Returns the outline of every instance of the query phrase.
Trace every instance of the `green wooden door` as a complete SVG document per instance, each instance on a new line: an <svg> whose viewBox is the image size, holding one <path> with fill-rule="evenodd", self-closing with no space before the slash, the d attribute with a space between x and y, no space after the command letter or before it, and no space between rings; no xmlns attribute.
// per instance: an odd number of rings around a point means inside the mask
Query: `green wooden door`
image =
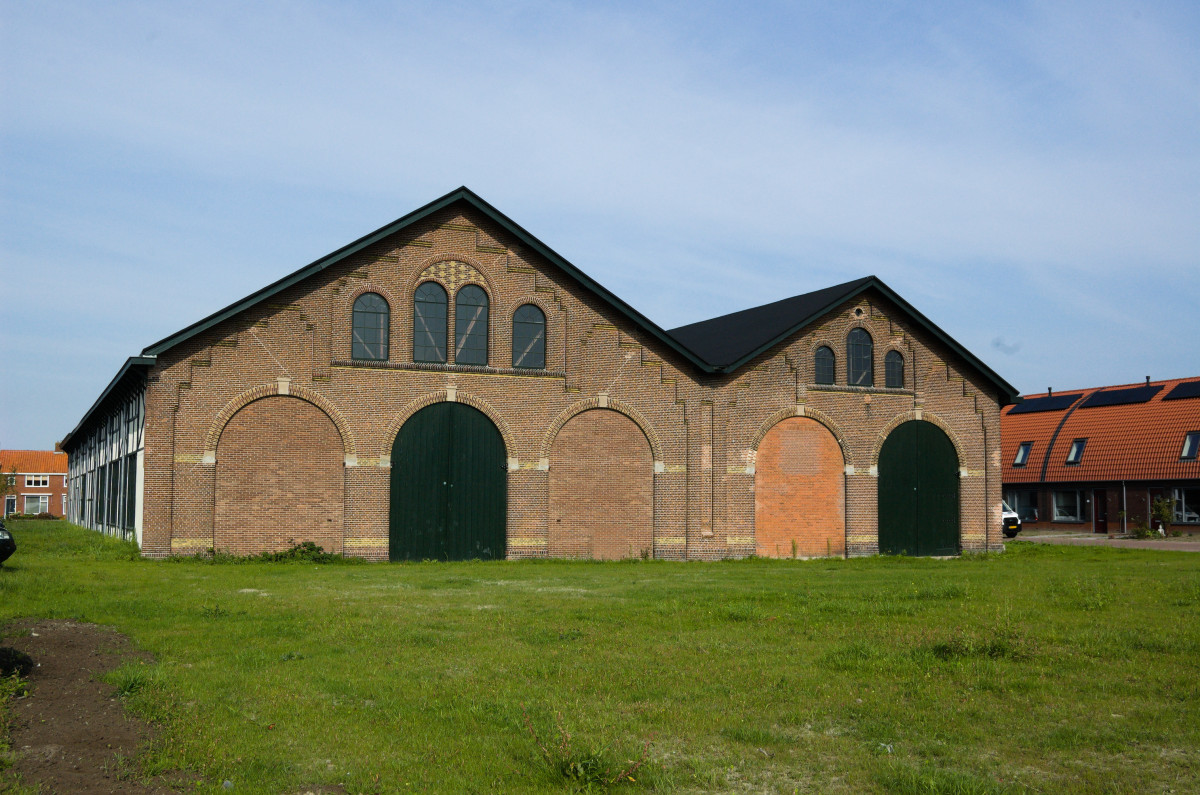
<svg viewBox="0 0 1200 795"><path fill-rule="evenodd" d="M506 499L507 459L503 439L493 423L478 410L460 403L441 402L418 411L404 424L393 445L392 458L389 559L394 560L455 560L504 558L506 550Z"/></svg>
<svg viewBox="0 0 1200 795"><path fill-rule="evenodd" d="M952 443L943 431L934 424L922 421L910 421L899 426L888 435L880 454L878 472L878 509L879 549L880 553L923 555L953 555L959 553L959 486L957 457Z"/></svg>

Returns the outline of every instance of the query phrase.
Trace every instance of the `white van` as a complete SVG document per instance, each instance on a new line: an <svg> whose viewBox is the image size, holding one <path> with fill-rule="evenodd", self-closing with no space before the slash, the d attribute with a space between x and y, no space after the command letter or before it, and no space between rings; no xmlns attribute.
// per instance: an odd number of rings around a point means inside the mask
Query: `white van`
<svg viewBox="0 0 1200 795"><path fill-rule="evenodd" d="M1006 502L1002 501L1002 527L1003 533L1006 538L1015 538L1021 529L1021 521L1018 515Z"/></svg>

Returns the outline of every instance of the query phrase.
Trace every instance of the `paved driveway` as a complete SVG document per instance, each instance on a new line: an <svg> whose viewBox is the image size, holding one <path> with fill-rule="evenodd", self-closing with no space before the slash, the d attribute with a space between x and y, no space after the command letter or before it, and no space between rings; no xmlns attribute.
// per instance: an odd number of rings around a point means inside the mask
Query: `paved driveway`
<svg viewBox="0 0 1200 795"><path fill-rule="evenodd" d="M1110 538L1103 534L1085 533L1054 533L1036 532L1029 534L1022 531L1015 540L1054 544L1116 547L1200 552L1200 537L1194 536L1171 537L1154 539Z"/></svg>

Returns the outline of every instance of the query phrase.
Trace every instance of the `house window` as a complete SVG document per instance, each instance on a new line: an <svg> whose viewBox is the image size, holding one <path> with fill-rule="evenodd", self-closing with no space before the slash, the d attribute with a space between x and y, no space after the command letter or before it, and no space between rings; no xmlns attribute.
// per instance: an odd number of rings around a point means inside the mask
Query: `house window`
<svg viewBox="0 0 1200 795"><path fill-rule="evenodd" d="M44 488L49 486L49 475L25 475L25 483L26 487L35 487Z"/></svg>
<svg viewBox="0 0 1200 795"><path fill-rule="evenodd" d="M1194 431L1186 434L1181 453L1181 459L1186 460L1193 460L1197 458L1198 448L1200 448L1200 431Z"/></svg>
<svg viewBox="0 0 1200 795"><path fill-rule="evenodd" d="M1073 440L1066 459L1066 464L1071 465L1075 465L1079 464L1087 441L1085 437L1084 439L1077 439Z"/></svg>
<svg viewBox="0 0 1200 795"><path fill-rule="evenodd" d="M390 310L387 301L380 295L373 293L367 293L358 297L354 302L352 314L352 348L351 355L352 359L387 361L389 353Z"/></svg>
<svg viewBox="0 0 1200 795"><path fill-rule="evenodd" d="M1032 442L1022 442L1018 448L1012 464L1013 467L1022 467L1026 465L1032 446Z"/></svg>
<svg viewBox="0 0 1200 795"><path fill-rule="evenodd" d="M888 388L904 388L904 359L901 353L893 350L888 352L885 358L885 386Z"/></svg>
<svg viewBox="0 0 1200 795"><path fill-rule="evenodd" d="M25 495L25 508L24 513L33 515L48 512L49 506L49 495Z"/></svg>
<svg viewBox="0 0 1200 795"><path fill-rule="evenodd" d="M1038 492L1033 490L1011 490L1004 493L1004 500L1018 515L1022 522L1039 522L1039 515Z"/></svg>
<svg viewBox="0 0 1200 795"><path fill-rule="evenodd" d="M1088 502L1085 496L1078 490L1066 490L1053 492L1054 508L1054 522L1082 522L1088 520Z"/></svg>
<svg viewBox="0 0 1200 795"><path fill-rule="evenodd" d="M1200 524L1200 488L1174 488L1173 493L1174 509L1173 524Z"/></svg>
<svg viewBox="0 0 1200 795"><path fill-rule="evenodd" d="M545 367L545 315L537 306L527 304L518 308L514 315L512 345L512 367L517 368L528 368L541 369Z"/></svg>
<svg viewBox="0 0 1200 795"><path fill-rule="evenodd" d="M6 477L8 486L16 486L16 475L8 475Z"/></svg>
<svg viewBox="0 0 1200 795"><path fill-rule="evenodd" d="M848 385L863 386L873 386L873 345L872 338L864 329L856 328L849 332L847 337L848 359Z"/></svg>
<svg viewBox="0 0 1200 795"><path fill-rule="evenodd" d="M456 337L455 364L486 365L488 361L488 297L484 290L476 285L469 284L460 289L456 296Z"/></svg>
<svg viewBox="0 0 1200 795"><path fill-rule="evenodd" d="M441 286L434 282L425 282L417 288L414 298L414 361L443 363L447 361L446 343L447 337L447 294Z"/></svg>
<svg viewBox="0 0 1200 795"><path fill-rule="evenodd" d="M831 385L835 383L835 356L831 348L827 346L821 346L816 351L814 356L815 378L815 383L820 384Z"/></svg>
<svg viewBox="0 0 1200 795"><path fill-rule="evenodd" d="M17 500L16 496L5 496L4 513L5 516L16 512L16 508Z"/></svg>

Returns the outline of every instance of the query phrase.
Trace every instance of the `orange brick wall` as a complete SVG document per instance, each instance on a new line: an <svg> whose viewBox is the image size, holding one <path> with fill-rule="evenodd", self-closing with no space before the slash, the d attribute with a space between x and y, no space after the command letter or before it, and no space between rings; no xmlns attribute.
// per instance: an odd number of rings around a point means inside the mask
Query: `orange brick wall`
<svg viewBox="0 0 1200 795"><path fill-rule="evenodd" d="M615 411L597 408L577 414L557 433L550 456L548 554L553 557L577 557L612 559L649 556L653 547L653 461L649 444L641 429L629 418Z"/></svg>
<svg viewBox="0 0 1200 795"><path fill-rule="evenodd" d="M837 440L824 426L812 419L793 417L784 420L773 426L759 446L755 474L755 529L757 554L766 557L809 557L843 555L845 551L845 489L844 462Z"/></svg>
<svg viewBox="0 0 1200 795"><path fill-rule="evenodd" d="M293 397L276 396L259 399L238 411L224 428L217 450L213 546L216 550L241 555L284 549L304 541L313 541L329 552L342 553L344 481L344 459L340 434L326 415L313 404Z"/></svg>
<svg viewBox="0 0 1200 795"><path fill-rule="evenodd" d="M793 417L811 418L828 428L844 452L845 554L869 554L877 550L875 467L881 443L893 426L917 416L940 425L957 445L962 473L962 548L999 548L999 407L971 368L907 321L887 300L868 294L833 311L730 376L705 376L622 317L566 274L473 210L450 208L370 247L160 355L147 384L144 555L189 554L213 546L219 473L224 468L224 426L245 407L268 396L285 395L323 412L341 440L342 519L327 538L329 546L367 559L386 560L388 548L388 495L393 441L404 421L423 406L441 400L465 401L490 417L504 437L508 460L508 556L540 557L558 553L551 541L552 496L582 458L563 454L574 434L572 418L599 408L641 430L645 450L631 470L641 482L649 465L650 539L656 557L706 559L756 554L755 471L761 443L775 424ZM455 291L468 282L485 288L490 300L489 366L419 365L412 361L412 293L428 278L447 287L452 336ZM350 361L351 306L367 290L384 296L391 306L389 362L370 363ZM537 303L547 318L547 367L542 372L511 369L511 316L524 303ZM865 327L874 338L876 388L845 387L845 334L853 327ZM815 386L813 351L825 343L837 352L838 387ZM893 348L906 356L906 387L883 389L883 357ZM277 419L267 418L243 442L263 456L281 435ZM645 532L640 526L621 545L643 548Z"/></svg>

